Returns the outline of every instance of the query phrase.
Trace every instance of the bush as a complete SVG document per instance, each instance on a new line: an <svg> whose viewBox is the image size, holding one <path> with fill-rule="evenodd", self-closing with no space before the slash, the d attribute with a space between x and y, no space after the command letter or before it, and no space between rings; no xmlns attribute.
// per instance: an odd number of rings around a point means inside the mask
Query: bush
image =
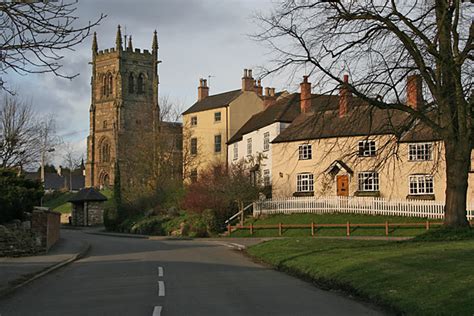
<svg viewBox="0 0 474 316"><path fill-rule="evenodd" d="M0 169L0 223L5 223L15 219L23 219L24 213L27 212L32 212L35 205L39 205L44 194L43 188L40 182L26 179L22 175L18 175L15 171L7 169Z"/></svg>

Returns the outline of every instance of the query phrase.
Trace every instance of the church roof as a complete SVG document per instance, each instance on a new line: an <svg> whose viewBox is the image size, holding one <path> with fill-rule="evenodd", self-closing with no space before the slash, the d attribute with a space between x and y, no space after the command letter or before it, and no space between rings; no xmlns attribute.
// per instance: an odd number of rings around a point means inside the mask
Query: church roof
<svg viewBox="0 0 474 316"><path fill-rule="evenodd" d="M241 89L237 89L239 90L235 90L209 96L193 104L189 109L182 113L184 115L213 109L228 106L230 102L231 102L236 98L242 93Z"/></svg>

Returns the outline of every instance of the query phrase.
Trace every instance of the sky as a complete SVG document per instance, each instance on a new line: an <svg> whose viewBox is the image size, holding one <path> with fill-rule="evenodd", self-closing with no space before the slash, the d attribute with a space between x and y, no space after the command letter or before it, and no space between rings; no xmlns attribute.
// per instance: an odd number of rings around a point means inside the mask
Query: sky
<svg viewBox="0 0 474 316"><path fill-rule="evenodd" d="M210 95L240 88L244 68L254 69L254 78L257 67L264 66L269 62L271 54L265 46L252 40L249 35L259 31L253 18L257 12L269 12L273 5L272 0L139 0L135 1L123 0L79 0L76 14L83 25L95 19L102 13L108 16L94 29L97 33L99 50L115 47L115 36L118 24L122 25L122 34L132 35L134 48L151 49L153 31L158 30L159 58L162 62L159 66L160 85L159 96L167 96L184 110L196 101L199 78L210 78ZM44 74L21 76L8 75L3 77L22 99L29 101L39 115L53 114L57 122L59 135L74 147L79 154L86 152L86 138L89 133L90 84L91 68L91 43L93 39L89 38L71 51L61 52L64 56L62 72L68 74L80 73L74 80L58 78L50 74ZM281 78L266 78L261 84L279 89L290 89ZM60 147L50 159L57 165L61 164L63 154Z"/></svg>

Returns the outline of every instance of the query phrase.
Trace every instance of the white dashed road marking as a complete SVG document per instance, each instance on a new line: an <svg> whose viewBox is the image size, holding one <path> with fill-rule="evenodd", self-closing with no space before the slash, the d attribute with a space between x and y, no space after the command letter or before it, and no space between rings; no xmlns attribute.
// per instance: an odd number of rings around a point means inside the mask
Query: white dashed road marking
<svg viewBox="0 0 474 316"><path fill-rule="evenodd" d="M165 286L163 281L158 281L158 295L161 296L165 296Z"/></svg>
<svg viewBox="0 0 474 316"><path fill-rule="evenodd" d="M158 267L158 277L163 277L163 268L162 267Z"/></svg>
<svg viewBox="0 0 474 316"><path fill-rule="evenodd" d="M161 315L162 307L163 306L155 306L153 312L152 316L159 316Z"/></svg>

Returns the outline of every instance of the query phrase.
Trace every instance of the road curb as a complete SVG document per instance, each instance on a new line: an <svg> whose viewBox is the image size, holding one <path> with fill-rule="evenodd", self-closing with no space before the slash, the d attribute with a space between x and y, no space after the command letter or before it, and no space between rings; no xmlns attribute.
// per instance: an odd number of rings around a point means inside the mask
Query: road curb
<svg viewBox="0 0 474 316"><path fill-rule="evenodd" d="M150 236L146 235L137 235L133 234L117 233L99 232L84 232L87 234L95 235L99 235L113 237L128 238L145 239L149 239Z"/></svg>
<svg viewBox="0 0 474 316"><path fill-rule="evenodd" d="M86 242L82 242L84 244L79 253L77 253L69 258L53 265L38 272L34 274L26 280L14 286L5 289L0 291L0 298L8 295L37 279L38 279L71 263L82 258L87 254L91 247L90 243Z"/></svg>

